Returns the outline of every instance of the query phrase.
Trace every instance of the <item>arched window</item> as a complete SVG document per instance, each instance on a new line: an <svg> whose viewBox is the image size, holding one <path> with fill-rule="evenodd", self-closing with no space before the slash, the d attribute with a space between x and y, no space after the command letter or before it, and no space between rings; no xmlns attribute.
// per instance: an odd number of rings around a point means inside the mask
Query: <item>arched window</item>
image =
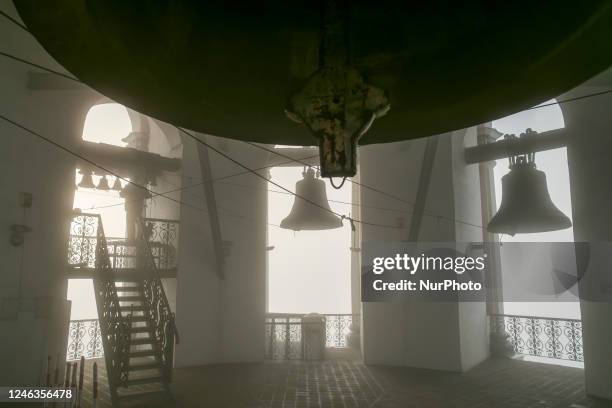
<svg viewBox="0 0 612 408"><path fill-rule="evenodd" d="M566 147L536 153L535 160L537 168L546 174L548 189L553 203L571 219L572 213L568 165ZM563 115L559 106L554 99L541 104L548 106L536 107L493 121L492 126L501 133L519 135L529 128L538 132L543 132L565 127ZM510 295L505 294L504 301L505 313L511 315L522 315L580 319L580 306L578 301L553 302L518 301ZM525 234L517 234L513 236L502 235L501 240L505 242L570 242L574 240L572 227L564 230L541 233ZM516 269L513 257L504 251L504 245L501 249L502 276L503 282L513 282L520 278L521 271ZM509 172L507 159L497 161L494 170L496 204L499 209L502 194L501 183L502 177ZM538 358L528 357L527 360L542 361ZM560 360L549 360L555 364L561 364Z"/></svg>
<svg viewBox="0 0 612 408"><path fill-rule="evenodd" d="M89 111L86 117L82 137L85 141L108 144L125 147L127 143L122 140L132 132L132 124L127 109L122 105L115 103L106 103L93 106Z"/></svg>
<svg viewBox="0 0 612 408"><path fill-rule="evenodd" d="M504 134L514 134L518 136L528 128L538 132L544 132L565 127L562 111L554 99L541 104L546 106L533 108L493 121L493 128ZM566 147L536 153L535 160L538 169L546 173L548 187L551 198L555 205L571 219L572 215ZM573 242L573 228L563 230L544 233L526 234L518 234L513 237L503 236L502 240L508 242ZM496 200L498 208L501 201L501 178L509 172L507 159L497 161L494 171Z"/></svg>

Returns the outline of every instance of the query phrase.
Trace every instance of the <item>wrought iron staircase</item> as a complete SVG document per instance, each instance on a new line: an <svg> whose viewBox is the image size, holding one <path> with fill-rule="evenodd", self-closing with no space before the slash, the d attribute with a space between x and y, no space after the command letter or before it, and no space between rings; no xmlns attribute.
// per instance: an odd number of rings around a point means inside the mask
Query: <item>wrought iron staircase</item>
<svg viewBox="0 0 612 408"><path fill-rule="evenodd" d="M95 253L93 281L111 398L114 406L119 406L124 399L142 399L149 396L162 394L168 398L172 398L169 386L172 376L174 345L178 343L178 336L172 311L168 302L154 256L149 242L151 228L143 221L139 227L139 236L135 244L135 263L127 269L113 268L101 220L98 214L76 214L70 229L77 229L78 235L83 236L81 245L90 245L94 242L89 238L95 234ZM80 264L92 264L90 259L81 259ZM85 250L85 254L93 252Z"/></svg>

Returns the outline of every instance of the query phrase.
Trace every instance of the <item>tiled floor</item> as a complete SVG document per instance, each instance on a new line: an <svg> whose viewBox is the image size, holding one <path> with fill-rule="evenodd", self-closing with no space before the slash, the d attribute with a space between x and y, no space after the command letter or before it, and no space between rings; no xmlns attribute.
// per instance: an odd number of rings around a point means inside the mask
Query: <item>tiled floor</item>
<svg viewBox="0 0 612 408"><path fill-rule="evenodd" d="M352 359L340 356L336 359L317 362L268 362L261 364L218 365L178 369L174 370L174 403L156 400L131 406L152 407L269 408L318 408L322 407L363 408L489 408L547 408L612 407L612 403L587 399L584 395L584 373L581 369L504 359L492 359L464 374L417 369L367 366ZM109 398L106 394L98 407L108 407ZM102 393L107 393L107 387L102 386Z"/></svg>

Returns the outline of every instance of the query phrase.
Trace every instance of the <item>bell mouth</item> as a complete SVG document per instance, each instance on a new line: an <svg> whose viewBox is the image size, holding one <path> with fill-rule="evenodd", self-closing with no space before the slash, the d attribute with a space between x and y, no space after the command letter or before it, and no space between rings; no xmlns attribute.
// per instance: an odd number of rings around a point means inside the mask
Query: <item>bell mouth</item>
<svg viewBox="0 0 612 408"><path fill-rule="evenodd" d="M505 214L498 213L490 222L487 227L488 232L505 234L513 236L519 233L523 234L548 232L566 229L572 226L571 220L561 212L557 214L526 214L522 217L513 219L509 219Z"/></svg>
<svg viewBox="0 0 612 408"><path fill-rule="evenodd" d="M572 226L572 222L552 201L548 192L545 173L537 169L534 162L519 162L510 166L510 172L502 178L502 201L499 209L487 226L488 232L506 234L513 236L518 233L536 233L562 230Z"/></svg>
<svg viewBox="0 0 612 408"><path fill-rule="evenodd" d="M308 222L297 220L293 217L289 216L283 220L280 224L281 228L287 229L295 231L307 231L326 230L339 228L343 226L341 219L329 213L330 216L324 215L325 219L321 218L321 219L315 221L309 220Z"/></svg>
<svg viewBox="0 0 612 408"><path fill-rule="evenodd" d="M304 178L296 183L296 195L291 211L280 223L281 228L295 231L310 230L325 230L339 228L343 226L342 219L335 213L331 209L327 198L325 182L318 177L312 168L308 168L302 174Z"/></svg>

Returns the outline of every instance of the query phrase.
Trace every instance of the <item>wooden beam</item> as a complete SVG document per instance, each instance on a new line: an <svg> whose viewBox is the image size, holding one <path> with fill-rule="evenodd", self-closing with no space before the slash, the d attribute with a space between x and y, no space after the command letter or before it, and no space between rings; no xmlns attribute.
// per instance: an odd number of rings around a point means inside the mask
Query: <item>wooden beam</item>
<svg viewBox="0 0 612 408"><path fill-rule="evenodd" d="M207 147L202 144L198 144L198 152L202 177L205 202L209 219L210 230L213 241L213 247L217 272L219 279L225 279L225 260L224 247L217 208L213 178L211 168L210 160Z"/></svg>
<svg viewBox="0 0 612 408"><path fill-rule="evenodd" d="M467 164L473 164L506 158L517 155L548 150L567 146L567 134L566 129L563 128L540 133L531 137L508 140L502 139L493 143L484 144L465 149L465 159Z"/></svg>
<svg viewBox="0 0 612 408"><path fill-rule="evenodd" d="M79 149L79 153L96 163L111 170L115 171L121 174L130 174L135 170L147 169L155 172L164 171L177 171L181 166L181 159L163 157L160 155L139 150L127 147L123 147L106 144L83 141Z"/></svg>

